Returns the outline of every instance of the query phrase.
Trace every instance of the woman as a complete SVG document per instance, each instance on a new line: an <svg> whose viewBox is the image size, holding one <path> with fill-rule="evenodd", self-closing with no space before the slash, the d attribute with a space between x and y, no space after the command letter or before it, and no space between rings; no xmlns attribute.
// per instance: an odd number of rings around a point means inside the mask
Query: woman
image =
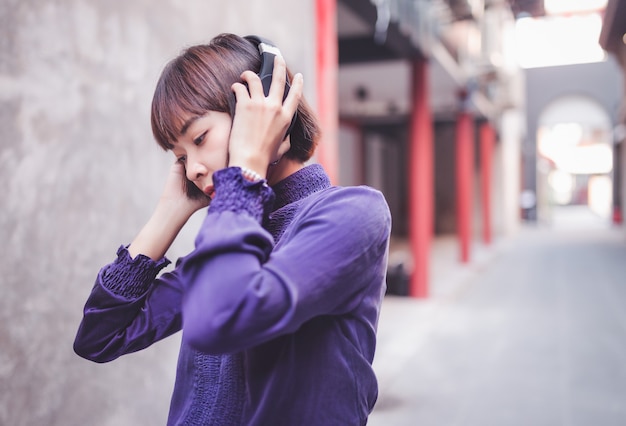
<svg viewBox="0 0 626 426"><path fill-rule="evenodd" d="M266 96L260 77L261 57L256 40L223 33L206 45L190 47L166 66L155 89L151 119L155 140L177 158L153 215L128 247L119 247L116 261L102 268L86 304L74 347L79 356L102 363L146 347L182 329L182 342L167 425L364 425L377 397L377 382L371 366L375 349L377 321L383 296L391 217L382 194L367 187L333 187L319 164L305 165L314 151L319 131L316 119L302 98L302 75L295 75L290 91L286 82L289 74L280 55L276 55L270 88ZM192 252L178 261L174 270L156 276L169 262L164 256L174 238L193 213L211 202Z"/></svg>

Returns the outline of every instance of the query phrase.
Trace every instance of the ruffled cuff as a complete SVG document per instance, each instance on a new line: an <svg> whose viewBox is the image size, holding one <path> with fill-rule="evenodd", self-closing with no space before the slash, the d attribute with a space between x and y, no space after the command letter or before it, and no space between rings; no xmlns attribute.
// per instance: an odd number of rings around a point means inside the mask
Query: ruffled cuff
<svg viewBox="0 0 626 426"><path fill-rule="evenodd" d="M215 195L210 205L209 213L214 212L232 211L233 212L246 212L260 222L262 221L264 216L269 213L273 204L275 196L273 191L267 184L266 180L255 182L251 182L243 178L240 167L229 167L215 172L212 177L215 190Z"/></svg>
<svg viewBox="0 0 626 426"><path fill-rule="evenodd" d="M128 251L127 246L120 246L117 251L117 259L112 263L103 268L100 277L101 284L111 292L129 299L138 298L146 292L157 275L162 269L171 263L167 258L163 258L157 261L155 261L145 255L139 254L133 259Z"/></svg>

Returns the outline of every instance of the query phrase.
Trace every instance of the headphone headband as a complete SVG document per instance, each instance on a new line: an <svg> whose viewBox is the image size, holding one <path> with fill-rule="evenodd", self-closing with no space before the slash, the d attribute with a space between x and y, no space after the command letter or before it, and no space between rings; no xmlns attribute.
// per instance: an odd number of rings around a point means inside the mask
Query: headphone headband
<svg viewBox="0 0 626 426"><path fill-rule="evenodd" d="M256 35L248 35L248 36L243 37L255 45L259 50L261 54L267 51L276 55L277 54L281 56L280 52L277 46L273 42L266 38L261 37Z"/></svg>

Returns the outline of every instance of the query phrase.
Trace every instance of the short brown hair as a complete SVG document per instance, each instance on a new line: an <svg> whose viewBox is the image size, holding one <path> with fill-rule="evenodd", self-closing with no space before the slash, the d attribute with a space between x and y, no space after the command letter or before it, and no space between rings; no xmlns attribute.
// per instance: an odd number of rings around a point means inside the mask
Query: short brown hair
<svg viewBox="0 0 626 426"><path fill-rule="evenodd" d="M178 139L183 123L183 116L187 114L202 115L209 111L227 112L233 117L235 109L235 96L231 89L232 83L241 82L240 75L248 69L258 73L260 68L260 55L256 47L250 41L236 35L224 33L215 37L207 44L191 46L167 64L158 80L152 101L151 122L153 134L158 144L166 150L172 149L174 141ZM303 97L298 106L297 118L291 134L291 147L285 156L305 162L313 155L320 133L318 121ZM288 74L291 79L293 75L288 70Z"/></svg>

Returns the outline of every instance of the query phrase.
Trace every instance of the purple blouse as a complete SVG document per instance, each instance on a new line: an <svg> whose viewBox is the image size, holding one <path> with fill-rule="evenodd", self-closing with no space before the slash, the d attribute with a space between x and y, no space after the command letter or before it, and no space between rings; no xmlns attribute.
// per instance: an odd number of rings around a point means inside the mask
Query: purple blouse
<svg viewBox="0 0 626 426"><path fill-rule="evenodd" d="M377 382L371 366L375 350L377 322L384 292L391 217L382 193L367 187L332 187L321 166L313 163L270 188L266 184L245 182L238 168L226 168L214 174L215 196L197 236L193 252L178 261L174 270L156 277L169 260L154 261L141 254L131 259L125 247L119 247L117 260L101 269L88 299L74 345L77 355L101 363L144 348L182 329L183 333L168 425L364 425L377 399Z"/></svg>

